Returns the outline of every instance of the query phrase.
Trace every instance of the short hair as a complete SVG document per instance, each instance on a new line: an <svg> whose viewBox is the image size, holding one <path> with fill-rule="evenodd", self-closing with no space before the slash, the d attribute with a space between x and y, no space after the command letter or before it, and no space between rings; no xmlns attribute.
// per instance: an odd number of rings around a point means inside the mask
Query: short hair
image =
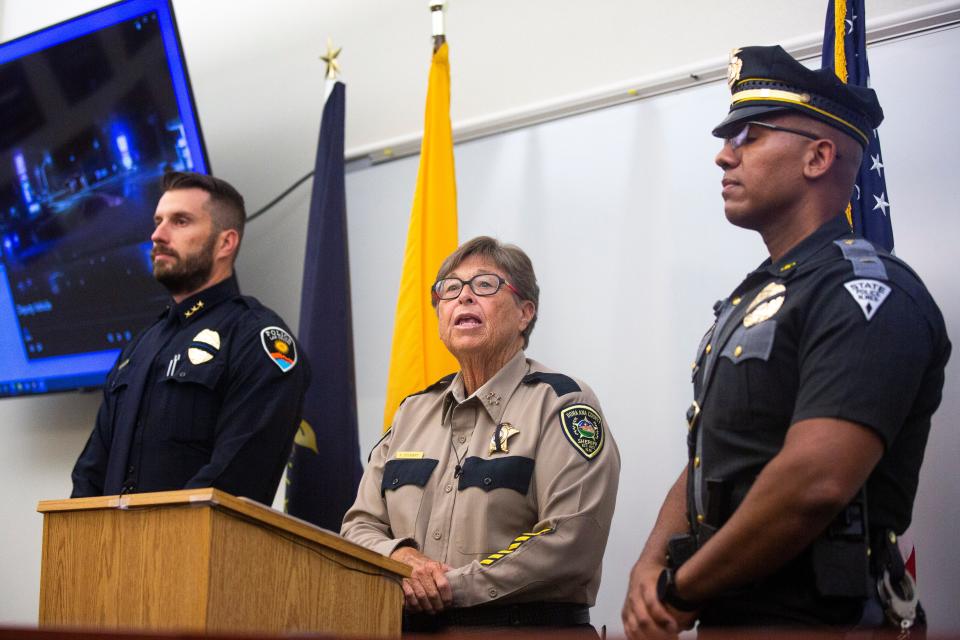
<svg viewBox="0 0 960 640"><path fill-rule="evenodd" d="M162 189L163 193L173 190L196 188L206 192L210 197L210 209L213 222L218 232L227 229L235 229L242 240L246 216L244 200L241 194L230 184L224 180L209 175L193 172L180 172L172 171L164 174Z"/></svg>
<svg viewBox="0 0 960 640"><path fill-rule="evenodd" d="M510 283L517 291L521 300L533 302L534 314L530 322L522 333L524 350L527 346L537 319L540 292L531 260L525 252L516 245L502 243L496 239L488 236L478 236L464 243L443 261L437 273L436 281L446 277L469 257L476 256L488 259L505 272ZM439 300L431 294L432 305L436 307Z"/></svg>

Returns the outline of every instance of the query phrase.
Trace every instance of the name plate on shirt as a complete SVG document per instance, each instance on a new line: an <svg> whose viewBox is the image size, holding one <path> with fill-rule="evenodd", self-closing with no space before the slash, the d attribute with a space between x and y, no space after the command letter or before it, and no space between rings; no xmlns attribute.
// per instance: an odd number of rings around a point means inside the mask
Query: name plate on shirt
<svg viewBox="0 0 960 640"><path fill-rule="evenodd" d="M401 451L396 454L395 459L423 459L425 453L421 451Z"/></svg>

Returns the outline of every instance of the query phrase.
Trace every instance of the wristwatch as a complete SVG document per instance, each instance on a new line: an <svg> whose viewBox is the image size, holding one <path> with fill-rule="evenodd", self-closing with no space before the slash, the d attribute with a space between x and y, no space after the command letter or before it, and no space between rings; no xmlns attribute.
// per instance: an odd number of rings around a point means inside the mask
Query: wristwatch
<svg viewBox="0 0 960 640"><path fill-rule="evenodd" d="M658 577L657 586L657 596L660 601L682 612L693 612L700 609L700 605L693 603L682 598L676 593L675 574L674 570L670 568L664 568Z"/></svg>

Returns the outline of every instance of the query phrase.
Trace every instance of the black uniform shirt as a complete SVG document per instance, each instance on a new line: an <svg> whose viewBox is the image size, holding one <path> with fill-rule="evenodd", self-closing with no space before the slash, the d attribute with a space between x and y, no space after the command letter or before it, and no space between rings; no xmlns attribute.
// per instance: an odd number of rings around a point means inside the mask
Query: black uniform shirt
<svg viewBox="0 0 960 640"><path fill-rule="evenodd" d="M945 367L950 351L942 315L918 277L899 260L879 254L887 278L858 275L835 240L854 240L842 215L823 226L775 263L765 262L717 307L718 321L701 343L694 367L695 394L703 408L699 421L690 438L694 482L689 487L690 513L718 527L733 512L752 480L781 449L790 425L809 418L837 418L870 427L883 441L886 451L867 482L868 511L871 528L892 529L900 534L908 527L932 414L940 403ZM712 499L708 480L732 481L734 493ZM873 269L868 255L857 269ZM704 379L712 374L711 378L704 396Z"/></svg>
<svg viewBox="0 0 960 640"><path fill-rule="evenodd" d="M168 490L212 486L268 504L274 497L300 418L304 393L309 381L309 366L281 318L253 298L241 296L234 276L174 305L124 349L106 380L103 402L93 432L73 471L73 497Z"/></svg>

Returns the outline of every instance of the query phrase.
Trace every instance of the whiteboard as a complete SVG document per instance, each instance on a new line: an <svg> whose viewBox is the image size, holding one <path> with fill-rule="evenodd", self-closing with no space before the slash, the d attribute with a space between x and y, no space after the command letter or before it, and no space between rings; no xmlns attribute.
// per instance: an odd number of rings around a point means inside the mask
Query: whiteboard
<svg viewBox="0 0 960 640"><path fill-rule="evenodd" d="M456 149L460 241L485 233L520 245L533 259L542 290L539 320L526 353L555 369L582 378L595 389L623 459L618 504L605 558L603 582L592 621L617 633L629 569L637 557L667 489L685 464L685 411L691 400L690 365L698 341L712 319L712 302L724 296L767 255L758 234L732 227L724 219L720 194L721 172L712 161L721 144L708 133L724 116L729 97L725 83L718 82L458 145ZM960 104L960 78L954 65L960 58L960 30L950 29L872 46L870 53L873 80L888 118L880 129L897 252L921 274L941 306L953 338L960 336L960 285L954 271L960 231L960 181L956 177L960 133L954 105ZM395 302L418 160L416 156L349 172L347 189L354 328L363 457L380 435ZM960 630L959 556L953 547L953 524L960 520L960 483L953 481L960 444L960 369L957 356L950 364L943 404L936 416L921 480L912 533L918 549L921 592L934 630ZM293 236L296 224L276 224L270 233Z"/></svg>

